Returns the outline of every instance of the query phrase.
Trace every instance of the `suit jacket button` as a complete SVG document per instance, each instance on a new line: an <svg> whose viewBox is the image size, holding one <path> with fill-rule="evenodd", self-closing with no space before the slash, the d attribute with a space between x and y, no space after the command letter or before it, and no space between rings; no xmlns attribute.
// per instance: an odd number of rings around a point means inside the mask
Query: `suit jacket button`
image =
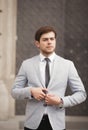
<svg viewBox="0 0 88 130"><path fill-rule="evenodd" d="M48 105L45 103L42 105L45 107Z"/></svg>

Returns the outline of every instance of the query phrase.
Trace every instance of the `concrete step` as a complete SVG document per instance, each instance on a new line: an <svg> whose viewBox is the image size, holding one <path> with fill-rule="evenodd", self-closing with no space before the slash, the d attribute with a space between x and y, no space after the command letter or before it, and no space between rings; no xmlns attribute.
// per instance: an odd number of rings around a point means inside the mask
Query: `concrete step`
<svg viewBox="0 0 88 130"><path fill-rule="evenodd" d="M0 121L0 130L20 130L20 126L19 128L20 124L20 122L24 122L24 116L15 116L14 118L10 118L10 119L4 121Z"/></svg>
<svg viewBox="0 0 88 130"><path fill-rule="evenodd" d="M71 129L76 130L76 129L79 130L88 130L88 117L84 117L78 116L79 117L75 116L67 116L66 119L66 126L67 130L69 129L73 130Z"/></svg>
<svg viewBox="0 0 88 130"><path fill-rule="evenodd" d="M88 130L88 117L82 117L78 116L80 117L74 116L66 116L66 129L69 130ZM15 117L10 119L6 121L0 121L0 130L23 130L25 116L15 116Z"/></svg>

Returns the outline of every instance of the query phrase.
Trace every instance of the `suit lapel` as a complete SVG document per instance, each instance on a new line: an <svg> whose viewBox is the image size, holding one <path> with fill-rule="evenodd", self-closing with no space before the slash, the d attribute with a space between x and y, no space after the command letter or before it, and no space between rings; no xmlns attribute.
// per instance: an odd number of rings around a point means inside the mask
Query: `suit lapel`
<svg viewBox="0 0 88 130"><path fill-rule="evenodd" d="M54 79L57 73L58 63L59 61L57 55L56 55L54 60L53 67L51 74L51 76L50 81L48 86L49 88L53 86L52 85L54 81Z"/></svg>
<svg viewBox="0 0 88 130"><path fill-rule="evenodd" d="M40 82L42 87L46 86L45 85L44 81L43 81L40 71L39 63L40 63L39 55L36 61L35 66L36 76L38 76L39 82Z"/></svg>

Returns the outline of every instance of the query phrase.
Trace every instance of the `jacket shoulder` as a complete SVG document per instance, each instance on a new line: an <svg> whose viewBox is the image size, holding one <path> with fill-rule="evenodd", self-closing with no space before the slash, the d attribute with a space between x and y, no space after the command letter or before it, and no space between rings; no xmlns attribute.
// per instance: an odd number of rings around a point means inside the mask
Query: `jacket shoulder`
<svg viewBox="0 0 88 130"><path fill-rule="evenodd" d="M34 56L30 58L23 61L22 64L32 63L37 61L39 59L39 55L35 55L37 56Z"/></svg>
<svg viewBox="0 0 88 130"><path fill-rule="evenodd" d="M58 60L60 62L72 64L74 62L70 60L60 56L56 55L57 62Z"/></svg>

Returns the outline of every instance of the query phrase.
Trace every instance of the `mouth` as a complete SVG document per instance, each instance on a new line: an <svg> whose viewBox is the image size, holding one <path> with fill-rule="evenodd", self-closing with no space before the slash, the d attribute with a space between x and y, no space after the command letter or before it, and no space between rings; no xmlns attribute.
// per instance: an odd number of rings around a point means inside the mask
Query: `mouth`
<svg viewBox="0 0 88 130"><path fill-rule="evenodd" d="M47 46L48 50L49 49L53 48L53 46Z"/></svg>

